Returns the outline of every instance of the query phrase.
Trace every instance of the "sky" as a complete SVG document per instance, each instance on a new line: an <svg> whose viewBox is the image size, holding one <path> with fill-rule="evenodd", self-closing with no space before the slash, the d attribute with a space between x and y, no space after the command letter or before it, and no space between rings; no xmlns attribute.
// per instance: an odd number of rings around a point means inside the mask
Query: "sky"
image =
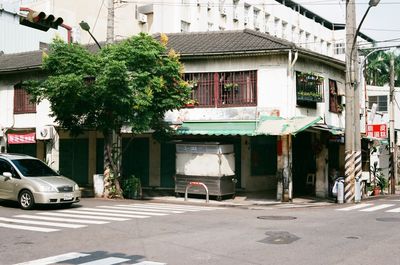
<svg viewBox="0 0 400 265"><path fill-rule="evenodd" d="M378 42L378 46L400 45L400 0L381 0L377 6L370 9L361 27L360 31ZM338 23L345 23L346 7L346 0L293 0L331 22ZM369 0L355 0L357 17L357 26L358 26L369 5L368 6ZM395 39L395 41L387 41Z"/></svg>

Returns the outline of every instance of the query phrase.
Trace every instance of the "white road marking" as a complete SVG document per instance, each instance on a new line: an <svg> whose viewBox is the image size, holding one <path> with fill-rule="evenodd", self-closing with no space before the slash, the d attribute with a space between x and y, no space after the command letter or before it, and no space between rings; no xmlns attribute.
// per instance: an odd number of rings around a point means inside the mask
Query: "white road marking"
<svg viewBox="0 0 400 265"><path fill-rule="evenodd" d="M38 221L29 220L17 219L8 218L0 217L0 221L8 222L13 223L33 224L37 225L52 226L68 228L79 228L86 227L86 225L79 225L54 222Z"/></svg>
<svg viewBox="0 0 400 265"><path fill-rule="evenodd" d="M102 259L101 259L88 262L79 264L80 265L111 265L121 263L127 261L129 261L129 259L120 258L116 257L110 257Z"/></svg>
<svg viewBox="0 0 400 265"><path fill-rule="evenodd" d="M337 209L339 211L348 211L355 210L368 207L374 205L372 204L356 204L358 205L350 206L345 208Z"/></svg>
<svg viewBox="0 0 400 265"><path fill-rule="evenodd" d="M184 209L203 210L215 210L226 209L222 207L203 206L185 205L179 204L175 204L157 203L148 203L144 205L150 205L160 207L165 207L179 209Z"/></svg>
<svg viewBox="0 0 400 265"><path fill-rule="evenodd" d="M396 204L380 204L382 205L378 205L370 208L359 210L365 212L370 212L379 210L394 206Z"/></svg>
<svg viewBox="0 0 400 265"><path fill-rule="evenodd" d="M13 217L22 218L36 219L40 220L57 221L71 223L76 223L95 224L106 224L110 222L104 221L89 220L81 219L75 219L61 218L44 216L30 215L18 215Z"/></svg>
<svg viewBox="0 0 400 265"><path fill-rule="evenodd" d="M60 231L57 229L47 228L31 226L16 225L10 224L0 223L0 227L7 228L17 229L24 230L34 231L43 232L51 232Z"/></svg>
<svg viewBox="0 0 400 265"><path fill-rule="evenodd" d="M183 213L186 211L179 210L181 211L175 210L163 209L159 209L151 207L142 206L134 205L115 205L118 207L122 207L130 209L135 209L142 211L158 212L173 213Z"/></svg>
<svg viewBox="0 0 400 265"><path fill-rule="evenodd" d="M80 214L80 213L92 215L109 216L121 217L134 218L149 218L149 216L138 215L128 214L120 214L108 213L103 211L99 212L96 212L97 209L91 209L81 208L78 210L63 210L60 212L71 213L76 213Z"/></svg>
<svg viewBox="0 0 400 265"><path fill-rule="evenodd" d="M134 265L167 265L167 263L163 263L148 261L142 261L142 262L131 264Z"/></svg>
<svg viewBox="0 0 400 265"><path fill-rule="evenodd" d="M89 254L73 252L72 252L64 254L50 257L49 257L26 262L22 263L14 264L15 265L47 265L57 263L61 261L62 261L84 257L91 255Z"/></svg>
<svg viewBox="0 0 400 265"><path fill-rule="evenodd" d="M162 213L158 213L146 212L136 211L133 209L127 209L122 207L108 206L98 206L99 208L104 209L104 211L110 212L123 213L134 213L144 215L160 216L164 216L169 214Z"/></svg>
<svg viewBox="0 0 400 265"><path fill-rule="evenodd" d="M385 212L398 213L400 212L400 208L394 208L396 209L392 209Z"/></svg>
<svg viewBox="0 0 400 265"><path fill-rule="evenodd" d="M118 221L126 221L130 219L113 217L99 216L84 215L78 214L80 215L75 214L71 214L56 212L41 212L37 214L49 216L64 217L79 218L94 219L99 220Z"/></svg>

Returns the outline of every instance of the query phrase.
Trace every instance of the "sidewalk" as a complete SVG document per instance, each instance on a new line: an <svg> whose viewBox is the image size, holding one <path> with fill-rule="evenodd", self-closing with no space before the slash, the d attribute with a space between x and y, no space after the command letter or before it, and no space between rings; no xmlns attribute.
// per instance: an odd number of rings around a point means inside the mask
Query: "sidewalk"
<svg viewBox="0 0 400 265"><path fill-rule="evenodd" d="M253 192L241 193L236 194L235 198L229 198L219 201L215 200L215 196L210 196L209 203L206 203L206 196L192 195L194 196L189 195L186 201L183 194L182 197L176 197L170 194L160 194L157 192L144 192L143 199L154 202L158 202L182 204L182 203L196 205L205 205L225 207L239 207L246 208L254 206L259 206L264 207L280 205L285 208L296 207L314 207L331 205L336 204L334 200L320 198L308 197L295 197L292 202L284 202L278 201L270 194L258 192L256 193Z"/></svg>

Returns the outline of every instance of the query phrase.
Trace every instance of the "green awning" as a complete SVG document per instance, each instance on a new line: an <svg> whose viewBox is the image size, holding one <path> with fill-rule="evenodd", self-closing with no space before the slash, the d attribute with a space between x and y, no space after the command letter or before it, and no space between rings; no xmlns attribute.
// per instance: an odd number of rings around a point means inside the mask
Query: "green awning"
<svg viewBox="0 0 400 265"><path fill-rule="evenodd" d="M306 129L320 121L323 118L319 117L295 117L288 119L277 117L263 116L260 120L256 132L257 135L294 135Z"/></svg>
<svg viewBox="0 0 400 265"><path fill-rule="evenodd" d="M181 135L242 135L253 136L255 132L256 128L256 121L247 121L187 121L183 122L181 127L177 129L177 133Z"/></svg>
<svg viewBox="0 0 400 265"><path fill-rule="evenodd" d="M286 119L278 117L266 116L262 116L260 120L236 121L185 121L177 130L177 134L184 135L244 135L248 136L265 135L294 135L306 129L320 121L322 117L295 117L290 119Z"/></svg>

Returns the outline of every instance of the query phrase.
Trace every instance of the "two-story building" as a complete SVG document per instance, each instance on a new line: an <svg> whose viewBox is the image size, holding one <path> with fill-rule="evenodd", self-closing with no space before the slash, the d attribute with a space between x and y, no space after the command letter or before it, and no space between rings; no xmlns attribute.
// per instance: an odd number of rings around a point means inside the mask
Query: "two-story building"
<svg viewBox="0 0 400 265"><path fill-rule="evenodd" d="M179 52L185 68L185 77L193 86L193 107L188 105L180 110L167 113L164 119L177 129L176 141L215 141L234 144L237 187L249 191L265 191L276 195L278 199L286 195L289 200L293 195L314 195L325 197L329 195L329 170L334 168L340 171L343 167L343 140L344 114L343 103L344 64L339 60L301 48L289 42L252 30L168 34L169 39L168 46ZM44 101L36 106L29 103L28 96L20 85L21 81L33 78L46 78L40 69L42 52L27 53L0 56L0 88L1 110L0 122L3 134L2 145L8 151L28 153L37 156L82 185L92 185L94 174L103 172L103 140L100 134L89 131L77 138L72 138L54 123L49 114L49 103ZM173 188L175 169L175 141L158 143L150 133L136 137L123 156L123 174L135 174L141 178L144 187ZM129 143L130 133L126 133L123 138L123 146ZM9 139L21 139L19 144Z"/></svg>

